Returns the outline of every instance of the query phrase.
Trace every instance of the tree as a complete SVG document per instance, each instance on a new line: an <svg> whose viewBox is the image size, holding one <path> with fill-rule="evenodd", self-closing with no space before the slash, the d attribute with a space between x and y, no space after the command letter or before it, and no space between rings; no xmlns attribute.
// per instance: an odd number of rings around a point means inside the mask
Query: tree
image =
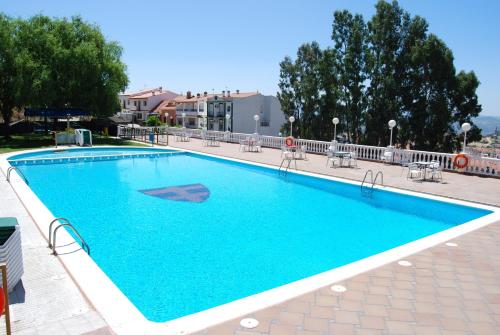
<svg viewBox="0 0 500 335"><path fill-rule="evenodd" d="M296 94L297 82L297 76L295 66L290 57L286 57L280 64L280 79L278 84L280 91L276 94L280 102L282 110L287 117L294 116L298 121L299 117L297 110L296 100L297 92ZM285 134L286 128L283 127L282 130Z"/></svg>
<svg viewBox="0 0 500 335"><path fill-rule="evenodd" d="M0 111L4 122L3 133L6 138L10 138L9 124L12 118L14 108L21 106L26 102L26 97L28 93L26 89L26 83L29 79L24 77L23 65L24 59L18 55L18 49L15 42L16 21L0 13Z"/></svg>
<svg viewBox="0 0 500 335"><path fill-rule="evenodd" d="M481 138L481 131L473 122L473 118L478 116L482 109L481 105L478 102L476 91L480 83L474 72L470 72L460 71L456 76L455 88L453 94L453 105L454 105L452 118L456 125L458 126L466 122L470 123L472 125L472 129L467 134L468 141L479 141ZM463 136L455 136L455 148L461 148L463 141Z"/></svg>
<svg viewBox="0 0 500 335"><path fill-rule="evenodd" d="M28 105L40 108L79 108L90 112L95 116L109 116L119 108L118 93L124 90L128 82L125 65L121 61L122 50L116 42L107 42L97 26L84 22L79 16L71 19L53 19L39 15L26 20L15 20L15 27L11 29L7 35L18 60L16 71L6 75L9 80L18 80L18 91L22 97L12 106L20 109Z"/></svg>
<svg viewBox="0 0 500 335"><path fill-rule="evenodd" d="M376 5L376 14L366 23L361 15L354 15L347 11L334 12L331 37L334 45L322 51L316 43L307 43L299 47L295 61L288 56L280 65L279 99L287 115L294 115L297 120L294 132L311 139L332 139L331 120L334 115L341 120L338 130L347 134L351 142L373 145L385 145L389 143L388 120L395 119L398 125L394 130L395 140L400 146L424 150L451 151L460 147L459 124L469 122L474 126L468 135L471 140L480 139L480 130L473 125L473 119L482 111L475 93L480 83L473 72L456 73L452 51L436 36L429 33L426 20L418 16L413 17L399 6L397 1L388 2L381 0Z"/></svg>
<svg viewBox="0 0 500 335"><path fill-rule="evenodd" d="M376 6L376 13L368 23L369 59L370 85L367 91L369 104L366 120L366 142L375 145L389 144L387 122L391 119L399 120L401 113L401 104L400 93L402 73L397 65L402 50L404 33L407 29L410 19L408 14L403 11L396 1L389 3L380 0Z"/></svg>
<svg viewBox="0 0 500 335"><path fill-rule="evenodd" d="M331 66L338 67L339 76L340 100L341 105L344 106L344 114L341 120L344 124L348 135L348 139L360 144L362 136L362 131L361 127L364 116L366 103L365 94L365 82L367 78L366 67L366 55L368 51L366 43L367 34L366 25L361 15L352 15L349 11L335 11L332 29L332 38L336 52L336 64Z"/></svg>
<svg viewBox="0 0 500 335"><path fill-rule="evenodd" d="M158 116L152 115L146 119L145 124L150 127L160 126L161 125L161 121Z"/></svg>

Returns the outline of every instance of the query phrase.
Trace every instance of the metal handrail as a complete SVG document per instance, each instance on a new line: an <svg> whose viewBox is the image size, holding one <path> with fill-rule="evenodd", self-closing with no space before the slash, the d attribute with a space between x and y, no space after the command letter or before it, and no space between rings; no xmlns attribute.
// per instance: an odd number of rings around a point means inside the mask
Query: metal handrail
<svg viewBox="0 0 500 335"><path fill-rule="evenodd" d="M56 246L56 234L58 229L66 226L71 228L73 232L77 235L81 242L82 249L88 253L89 256L90 254L90 248L83 238L76 229L70 222L70 221L65 218L55 218L49 225L49 243L48 247L53 249L52 250L53 255L57 255ZM66 222L61 224L55 228L53 234L52 233L52 227L55 222L60 222L58 221L62 221Z"/></svg>
<svg viewBox="0 0 500 335"><path fill-rule="evenodd" d="M378 171L372 183L371 189L373 192L374 185L375 185L379 175L380 175L381 179L381 184L379 185L383 186L384 182L383 181L383 175L382 171Z"/></svg>
<svg viewBox="0 0 500 335"><path fill-rule="evenodd" d="M48 247L51 248L52 248L52 228L54 224L55 223L60 221L64 221L66 223L70 224L70 221L65 218L61 217L59 218L57 218L52 221L51 222L49 225L49 236Z"/></svg>
<svg viewBox="0 0 500 335"><path fill-rule="evenodd" d="M10 166L7 171L6 179L10 184L10 177L11 171L15 170L17 171L19 176L20 176L24 179L25 183L29 185L29 183L26 177L22 172L22 171L15 166Z"/></svg>
<svg viewBox="0 0 500 335"><path fill-rule="evenodd" d="M368 175L369 173L370 175L370 183L374 184L373 183L373 172L370 168L369 170L367 170L364 177L360 187L362 193L363 189L363 187L365 182Z"/></svg>

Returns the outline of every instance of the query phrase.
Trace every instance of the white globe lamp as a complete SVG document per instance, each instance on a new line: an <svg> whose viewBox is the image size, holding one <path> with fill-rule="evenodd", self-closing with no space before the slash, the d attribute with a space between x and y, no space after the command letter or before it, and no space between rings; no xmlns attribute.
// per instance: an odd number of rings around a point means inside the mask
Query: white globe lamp
<svg viewBox="0 0 500 335"><path fill-rule="evenodd" d="M290 116L289 118L290 126L290 136L293 136L292 130L293 122L295 122L295 118L294 116Z"/></svg>
<svg viewBox="0 0 500 335"><path fill-rule="evenodd" d="M470 123L466 122L462 124L461 127L464 132L464 138L463 151L465 154L466 146L466 136L468 131L472 128Z"/></svg>
<svg viewBox="0 0 500 335"><path fill-rule="evenodd" d="M388 125L390 129L390 143L389 147L392 147L392 141L393 129L396 125L396 121L394 120L390 120L388 123Z"/></svg>
<svg viewBox="0 0 500 335"><path fill-rule="evenodd" d="M255 134L258 134L257 129L258 131L258 122L260 118L260 116L256 114L257 115L253 115L255 116L253 117L255 121Z"/></svg>
<svg viewBox="0 0 500 335"><path fill-rule="evenodd" d="M334 137L333 141L336 143L337 142L336 137L336 128L338 123L339 125L339 119L336 117L335 116L332 120L332 122L334 125Z"/></svg>

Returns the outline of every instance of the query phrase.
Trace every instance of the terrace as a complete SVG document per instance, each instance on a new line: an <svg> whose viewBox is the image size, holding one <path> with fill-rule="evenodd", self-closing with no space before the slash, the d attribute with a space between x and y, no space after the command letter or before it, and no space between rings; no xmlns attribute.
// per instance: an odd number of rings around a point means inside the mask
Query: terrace
<svg viewBox="0 0 500 335"><path fill-rule="evenodd" d="M500 330L500 274L496 271L500 266L500 221L453 239L451 245L441 244L403 258L410 266L393 263L374 268L341 282L330 283L345 286L346 292L334 292L328 286L282 303L196 333L208 335L293 334L301 335L342 334L498 334ZM103 319L87 301L56 258L51 257L42 236L37 230L31 218L8 184L2 179L0 187L7 200L1 212L20 217L23 234L23 252L25 256L25 274L22 287L15 290L11 298L13 314L13 329L15 334L46 334L49 329L57 329L59 334L107 334L111 332ZM358 181L363 179L366 170L383 171L384 185L419 192L496 206L500 206L500 179L476 175L466 175L454 172L443 172L443 182L417 182L407 179L400 166L359 159L357 168L331 168L325 166L326 158L323 154L308 153L307 160L299 160L296 165L299 170ZM176 148L278 166L281 162L280 150L266 147L259 153L239 151L239 144L222 142L216 147L203 147L201 139L193 138L188 142L177 142L165 136L159 140ZM243 327L240 322L245 316L259 320L259 325L251 329ZM63 288L53 290L55 283ZM71 308L60 308L70 303ZM41 275L41 264L44 270Z"/></svg>

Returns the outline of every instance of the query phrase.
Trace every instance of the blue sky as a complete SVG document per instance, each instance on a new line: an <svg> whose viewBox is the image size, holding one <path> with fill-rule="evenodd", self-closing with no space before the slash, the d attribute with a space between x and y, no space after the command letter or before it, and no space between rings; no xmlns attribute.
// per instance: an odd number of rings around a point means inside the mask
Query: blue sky
<svg viewBox="0 0 500 335"><path fill-rule="evenodd" d="M317 40L323 48L331 44L330 37L333 10L346 9L362 14L368 19L374 12L375 0L323 0L307 1L301 0L197 1L164 1L50 0L2 0L0 4L0 11L12 16L26 17L40 13L50 16L70 16L78 14L88 21L98 24L107 38L118 41L124 49L123 61L128 65L129 89L159 86L181 93L189 90L193 92L230 90L253 91L258 90L266 94L276 94L279 71L279 62L287 55L294 56L300 43ZM500 1L496 0L417 0L402 0L400 5L414 15L420 15L426 18L430 26L430 31L442 38L453 51L457 70L474 70L482 83L478 93L485 115L500 115L500 96L498 88L500 49L500 21L497 16L500 11Z"/></svg>

